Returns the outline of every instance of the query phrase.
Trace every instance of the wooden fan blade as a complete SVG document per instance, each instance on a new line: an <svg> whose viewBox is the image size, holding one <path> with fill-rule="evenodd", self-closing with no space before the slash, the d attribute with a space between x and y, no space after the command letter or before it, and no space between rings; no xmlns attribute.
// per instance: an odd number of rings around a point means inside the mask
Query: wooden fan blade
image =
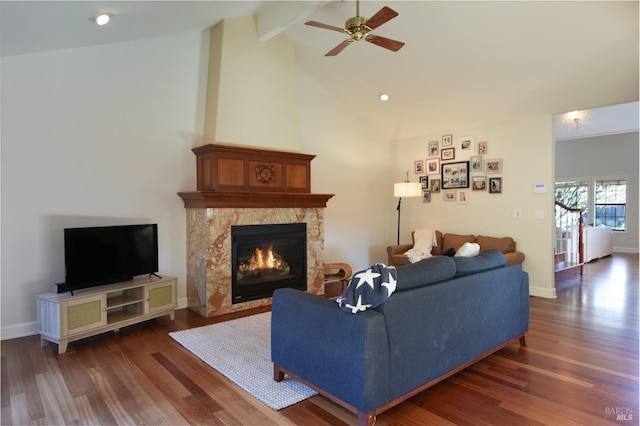
<svg viewBox="0 0 640 426"><path fill-rule="evenodd" d="M352 39L348 39L343 42L327 53L325 56L335 56L338 54L348 46L352 43Z"/></svg>
<svg viewBox="0 0 640 426"><path fill-rule="evenodd" d="M367 21L365 23L366 26L372 29L374 29L380 26L390 20L398 16L397 12L386 6L385 6Z"/></svg>
<svg viewBox="0 0 640 426"><path fill-rule="evenodd" d="M405 43L391 39L383 37L369 34L366 38L366 41L376 45L392 51L396 52L405 45Z"/></svg>
<svg viewBox="0 0 640 426"><path fill-rule="evenodd" d="M326 24L321 23L314 21L309 21L304 23L307 25L325 29L336 31L343 33L344 29L342 28Z"/></svg>

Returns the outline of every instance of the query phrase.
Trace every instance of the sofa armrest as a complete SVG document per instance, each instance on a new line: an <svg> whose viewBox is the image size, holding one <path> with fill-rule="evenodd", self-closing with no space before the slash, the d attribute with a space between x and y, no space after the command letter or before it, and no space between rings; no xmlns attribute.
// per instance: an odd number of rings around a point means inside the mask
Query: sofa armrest
<svg viewBox="0 0 640 426"><path fill-rule="evenodd" d="M518 264L524 263L523 262L525 258L525 254L522 252L515 251L517 252L508 253L504 253L504 256L507 262L507 265Z"/></svg>
<svg viewBox="0 0 640 426"><path fill-rule="evenodd" d="M343 312L335 301L301 291L286 288L276 290L273 295L271 329L271 356L274 363L316 387L324 393L329 394L365 413L389 401L389 347L384 316L373 309L355 314Z"/></svg>
<svg viewBox="0 0 640 426"><path fill-rule="evenodd" d="M393 245L387 247L387 252L388 256L387 265L392 266L398 267L403 266L410 264L408 257L404 253L413 247L413 244L402 244L400 245Z"/></svg>
<svg viewBox="0 0 640 426"><path fill-rule="evenodd" d="M398 245L392 245L387 247L387 252L389 256L396 254L402 254L404 253L413 247L413 244L402 244Z"/></svg>

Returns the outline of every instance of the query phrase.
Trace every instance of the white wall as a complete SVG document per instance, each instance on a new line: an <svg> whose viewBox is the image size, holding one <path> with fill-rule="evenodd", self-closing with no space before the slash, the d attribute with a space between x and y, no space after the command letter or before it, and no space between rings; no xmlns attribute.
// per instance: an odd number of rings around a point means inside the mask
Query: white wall
<svg viewBox="0 0 640 426"><path fill-rule="evenodd" d="M577 111L578 119L572 118L571 113L557 114L554 117L554 135L556 141L568 139L588 138L598 135L607 135L619 133L637 132L639 124L640 103L636 101L627 103L607 106L585 110Z"/></svg>
<svg viewBox="0 0 640 426"><path fill-rule="evenodd" d="M465 129L452 129L418 138L396 142L397 157L394 176L401 177L407 169L411 181L418 181L418 175L413 173L413 161L427 158L428 141L441 140L442 134L452 134L456 151L455 161L467 161L471 155L467 154L461 155L457 142L459 136L474 135L476 142L488 141L488 153L485 158L503 158L503 171L501 175L503 186L501 195L469 190L468 205L444 201L442 192L433 194L431 203L424 203L418 198L402 199L401 243L411 242L410 232L417 228L433 228L448 233L500 236L510 236L516 240L518 250L524 252L526 256L523 267L530 275L530 291L533 296L556 297L553 279L553 242L552 238L553 202L553 123L551 115L515 118L508 122ZM548 189L547 194L533 194L533 186L538 183L545 184ZM512 219L512 210L521 210L521 219ZM536 219L536 211L544 213L544 219ZM472 176L485 174L471 172Z"/></svg>
<svg viewBox="0 0 640 426"><path fill-rule="evenodd" d="M556 158L555 171L556 181L583 179L592 183L594 179L600 178L623 177L627 178L627 231L614 232L614 251L638 253L639 249L639 195L640 191L638 182L639 170L639 132L632 132L560 141L556 141ZM590 223L594 216L590 213Z"/></svg>
<svg viewBox="0 0 640 426"><path fill-rule="evenodd" d="M257 145L279 150L300 151L299 111L296 90L296 68L294 44L283 32L265 42L258 39L255 16L224 19L211 30L209 76L205 125L205 143L227 143L253 146Z"/></svg>
<svg viewBox="0 0 640 426"><path fill-rule="evenodd" d="M160 274L179 276L179 299L185 300L186 237L185 210L177 191L195 190L195 157L190 149L201 142L203 101L201 92L205 75L201 71L202 34L193 34L3 58L2 63L2 242L1 301L2 339L23 335L35 330L35 295L50 291L52 283L64 282L63 231L65 227L150 222L159 223Z"/></svg>
<svg viewBox="0 0 640 426"><path fill-rule="evenodd" d="M389 217L396 212L392 204L392 186L388 172L391 164L390 145L373 132L351 112L345 108L305 74L298 71L300 112L303 152L318 155L312 162L312 192L335 194L329 201L325 210L325 262L345 262L351 265L355 272L377 262L386 262L386 247L389 243Z"/></svg>
<svg viewBox="0 0 640 426"><path fill-rule="evenodd" d="M2 64L2 204L1 269L2 315L2 339L35 333L35 296L50 291L52 284L64 281L63 232L64 227L147 222L159 223L160 273L179 277L178 301L185 307L186 245L185 210L177 191L195 190L195 157L190 149L203 143L203 135L209 34L194 34L4 58ZM305 75L297 75L300 109L301 145L303 152L318 155L312 162L312 192L337 194L329 202L325 214L325 251L327 260L349 262L355 270L386 259L385 249L394 233L388 226L396 211L388 171L391 164L389 146Z"/></svg>

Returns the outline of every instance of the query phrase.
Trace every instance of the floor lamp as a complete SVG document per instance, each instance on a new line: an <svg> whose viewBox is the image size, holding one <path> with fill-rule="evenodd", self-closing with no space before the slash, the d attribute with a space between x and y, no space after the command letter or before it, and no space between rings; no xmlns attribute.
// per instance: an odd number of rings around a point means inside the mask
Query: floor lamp
<svg viewBox="0 0 640 426"><path fill-rule="evenodd" d="M421 183L416 182L416 183L409 182L408 177L408 170L404 182L394 184L394 196L399 198L397 207L398 217L397 242L399 246L400 240L400 227L401 205L401 201L402 197L419 197L423 195L422 187Z"/></svg>

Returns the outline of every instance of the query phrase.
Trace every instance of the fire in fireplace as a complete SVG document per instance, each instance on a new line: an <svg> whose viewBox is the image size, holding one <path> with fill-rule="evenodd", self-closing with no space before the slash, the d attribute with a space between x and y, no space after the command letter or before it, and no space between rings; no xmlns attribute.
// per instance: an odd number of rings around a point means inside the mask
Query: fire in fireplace
<svg viewBox="0 0 640 426"><path fill-rule="evenodd" d="M238 303L270 297L275 289L289 287L303 290L307 289L306 252L306 223L293 223L286 224L248 225L231 227L232 257L232 303Z"/></svg>
<svg viewBox="0 0 640 426"><path fill-rule="evenodd" d="M271 245L266 251L257 246L254 253L247 259L239 259L238 276L243 280L245 276L258 276L264 273L272 273L284 275L288 273L290 269L287 262L280 256L273 251L273 247Z"/></svg>

